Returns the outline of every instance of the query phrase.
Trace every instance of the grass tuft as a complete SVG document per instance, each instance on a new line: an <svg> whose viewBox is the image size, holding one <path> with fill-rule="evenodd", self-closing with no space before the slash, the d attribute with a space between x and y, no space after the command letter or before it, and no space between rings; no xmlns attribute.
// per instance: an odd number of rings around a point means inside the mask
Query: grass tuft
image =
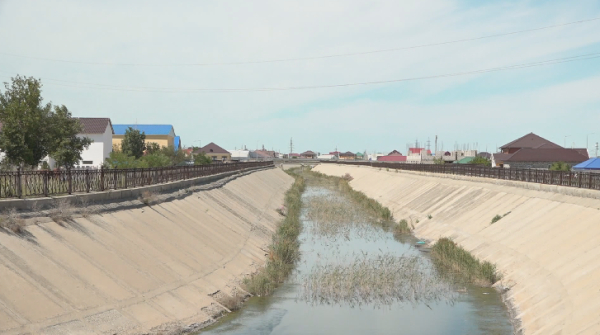
<svg viewBox="0 0 600 335"><path fill-rule="evenodd" d="M412 230L410 226L409 228L408 222L404 219L403 219L396 225L394 227L393 233L395 237L398 237L404 235L408 235L412 233Z"/></svg>
<svg viewBox="0 0 600 335"><path fill-rule="evenodd" d="M340 178L346 181L347 182L349 182L353 180L354 178L348 173L345 174Z"/></svg>
<svg viewBox="0 0 600 335"><path fill-rule="evenodd" d="M501 279L501 275L496 271L496 266L491 263L486 261L482 262L472 255L467 251L448 238L440 238L433 246L431 252L432 258L435 264L443 269L447 273L457 275L468 282L478 285L485 286L489 286Z"/></svg>

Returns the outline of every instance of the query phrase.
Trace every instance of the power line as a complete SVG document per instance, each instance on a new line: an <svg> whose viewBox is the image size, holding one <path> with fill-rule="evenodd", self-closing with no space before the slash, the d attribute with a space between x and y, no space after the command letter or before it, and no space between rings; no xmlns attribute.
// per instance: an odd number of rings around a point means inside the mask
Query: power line
<svg viewBox="0 0 600 335"><path fill-rule="evenodd" d="M600 52L547 60L527 63L475 70L433 75L386 80L324 85L277 87L239 88L177 88L155 87L136 87L120 86L63 80L48 78L43 79L57 86L80 88L99 89L119 91L155 92L158 93L187 93L216 92L225 93L248 92L261 92L278 91L301 90L315 89L336 88L358 86L377 85L411 81L435 79L486 73L527 68L548 65L600 58ZM11 73L4 71L0 71L2 73Z"/></svg>
<svg viewBox="0 0 600 335"><path fill-rule="evenodd" d="M37 60L55 62L76 64L89 65L122 66L161 67L209 66L216 66L239 65L253 64L276 63L315 60L333 58L355 56L392 52L445 45L501 37L550 29L592 22L600 20L600 16L596 18L588 19L553 25L546 26L503 33L488 35L477 37L460 39L402 47L367 51L349 53L345 53L306 57L287 58L252 61L218 62L194 63L166 63L162 64L140 63L123 63L95 62L68 60L38 57L2 52L0 52L0 55Z"/></svg>

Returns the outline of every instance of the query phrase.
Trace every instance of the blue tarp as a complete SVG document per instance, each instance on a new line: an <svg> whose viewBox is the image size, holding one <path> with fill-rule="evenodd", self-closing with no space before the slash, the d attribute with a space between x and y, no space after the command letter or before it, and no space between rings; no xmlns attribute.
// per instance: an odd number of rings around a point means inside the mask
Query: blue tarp
<svg viewBox="0 0 600 335"><path fill-rule="evenodd" d="M597 158L592 158L573 167L574 170L600 170L600 158L596 157Z"/></svg>

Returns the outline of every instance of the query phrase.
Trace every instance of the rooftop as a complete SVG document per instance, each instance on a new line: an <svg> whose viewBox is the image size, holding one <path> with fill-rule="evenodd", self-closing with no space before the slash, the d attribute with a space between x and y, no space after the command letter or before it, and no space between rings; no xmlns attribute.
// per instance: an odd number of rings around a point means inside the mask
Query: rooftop
<svg viewBox="0 0 600 335"><path fill-rule="evenodd" d="M587 160L589 158L587 153L584 155L576 149L557 148L549 149L544 149L522 148L502 161L507 162L550 162L548 163L557 162L580 163ZM494 155L496 159L496 154L494 154Z"/></svg>
<svg viewBox="0 0 600 335"><path fill-rule="evenodd" d="M220 154L229 154L229 151L226 150L212 142L205 146L194 151L195 154L201 153L203 152L207 154L215 153Z"/></svg>
<svg viewBox="0 0 600 335"><path fill-rule="evenodd" d="M501 149L516 148L536 148L543 149L558 148L562 148L562 147L552 142L533 133L529 133L519 138L500 147Z"/></svg>
<svg viewBox="0 0 600 335"><path fill-rule="evenodd" d="M168 124L115 124L113 126L115 135L124 135L127 129L130 127L144 133L146 135L169 135L174 132L173 126Z"/></svg>
<svg viewBox="0 0 600 335"><path fill-rule="evenodd" d="M114 134L114 130L110 118L89 118L83 117L85 118L77 118L82 126L82 134L101 134L105 133L106 129L110 126L112 134Z"/></svg>

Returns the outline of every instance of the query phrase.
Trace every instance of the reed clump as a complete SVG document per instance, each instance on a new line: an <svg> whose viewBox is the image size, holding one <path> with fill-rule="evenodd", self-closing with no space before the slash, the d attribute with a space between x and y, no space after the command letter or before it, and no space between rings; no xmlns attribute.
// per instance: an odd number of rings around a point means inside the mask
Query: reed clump
<svg viewBox="0 0 600 335"><path fill-rule="evenodd" d="M399 256L389 253L384 253L373 257L365 254L361 257L352 257L350 261L330 264L317 264L304 278L300 295L301 299L313 304L338 304L345 303L351 306L370 304L377 306L388 306L397 302L431 302L443 300L454 300L455 294L449 282L436 275L422 257L412 256Z"/></svg>
<svg viewBox="0 0 600 335"><path fill-rule="evenodd" d="M285 206L287 209L287 215L279 225L273 237L272 242L269 248L269 258L266 265L256 273L244 280L244 289L254 295L261 296L269 295L289 274L293 269L296 262L299 258L299 243L298 239L301 229L300 213L302 205L301 197L305 187L305 181L303 177L296 174L292 171L287 172L295 178L295 182L285 196Z"/></svg>
<svg viewBox="0 0 600 335"><path fill-rule="evenodd" d="M480 286L490 286L502 278L498 272L495 265L487 261L482 262L467 251L448 238L441 238L432 246L431 255L435 265L441 268L443 272L454 277Z"/></svg>
<svg viewBox="0 0 600 335"><path fill-rule="evenodd" d="M395 237L398 237L404 235L408 235L412 233L412 229L411 228L408 224L407 220L404 219L394 226L393 233Z"/></svg>
<svg viewBox="0 0 600 335"><path fill-rule="evenodd" d="M65 222L72 219L73 215L75 212L75 208L69 199L63 198L64 199L59 199L55 201L50 210L49 213L50 218L57 223Z"/></svg>

